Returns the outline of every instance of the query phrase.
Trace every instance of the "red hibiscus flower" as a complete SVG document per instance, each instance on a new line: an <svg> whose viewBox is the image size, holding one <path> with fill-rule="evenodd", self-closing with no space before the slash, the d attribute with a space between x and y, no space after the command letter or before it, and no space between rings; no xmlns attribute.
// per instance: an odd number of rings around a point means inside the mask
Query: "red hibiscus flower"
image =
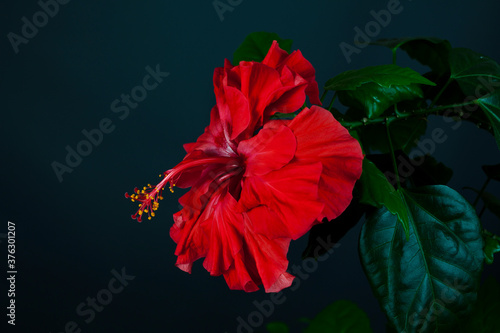
<svg viewBox="0 0 500 333"><path fill-rule="evenodd" d="M351 201L353 185L361 174L362 154L359 144L333 117L330 112L318 106L303 109L293 120L270 120L272 114L295 112L303 105L307 94L312 102L319 103L314 67L297 51L289 55L274 42L263 62L243 62L233 67L227 60L224 68L217 68L214 74L214 83L217 105L212 109L210 124L196 142L184 145L188 155L175 167L165 172L163 180L154 187L150 186L126 196L140 203L139 211L131 217L141 220L143 213L153 216L165 186L192 187L179 201L183 209L176 213L170 235L176 243L177 267L189 273L194 261L204 256L203 266L213 275L223 275L231 289L254 291L261 285L269 292L276 292L290 285L294 277L287 272L288 262L286 256L291 239L297 239L325 217L331 220L341 214Z"/></svg>

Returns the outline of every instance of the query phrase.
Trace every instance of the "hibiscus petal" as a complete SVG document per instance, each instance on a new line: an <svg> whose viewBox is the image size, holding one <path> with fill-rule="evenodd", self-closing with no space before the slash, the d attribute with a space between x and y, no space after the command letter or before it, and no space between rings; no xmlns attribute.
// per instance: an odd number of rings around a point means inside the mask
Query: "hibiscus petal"
<svg viewBox="0 0 500 333"><path fill-rule="evenodd" d="M296 142L295 137L291 130L284 126L278 129L263 129L255 136L247 140L240 142L237 149L238 154L245 159L245 172L244 176L248 177L258 175L263 175L280 168L291 161L294 155L296 147Z"/></svg>
<svg viewBox="0 0 500 333"><path fill-rule="evenodd" d="M216 97L217 109L219 113L219 117L222 122L224 127L229 134L230 139L233 140L247 128L249 124L251 115L247 98L240 90L237 76L231 75L232 79L228 79L231 72L226 63L226 68L217 68L214 72L214 92ZM229 80L233 83L231 85L227 84Z"/></svg>
<svg viewBox="0 0 500 333"><path fill-rule="evenodd" d="M284 113L291 113L297 111L304 104L306 96L305 92L306 84L302 84L298 86L289 86L278 89L270 98L269 104L266 108L264 112L264 121L267 122L270 116L271 116L277 112Z"/></svg>
<svg viewBox="0 0 500 333"><path fill-rule="evenodd" d="M242 181L242 190L239 202L242 208L247 210L260 206L266 206L279 216L281 221L286 224L287 229L287 233L279 236L296 239L305 234L311 227L319 214L323 211L324 205L318 198L318 184L322 170L322 166L320 162L312 163L299 163L293 161L280 169L261 176L244 177ZM259 223L255 221L256 225L255 228L259 230Z"/></svg>
<svg viewBox="0 0 500 333"><path fill-rule="evenodd" d="M211 275L220 275L224 272L229 269L236 255L242 249L243 219L242 214L236 211L237 201L226 191L217 200L211 199L214 203L210 208L209 214L210 218L205 222L210 224L210 235L206 235L210 238L209 243L209 249L203 265Z"/></svg>
<svg viewBox="0 0 500 333"><path fill-rule="evenodd" d="M206 203L206 198L198 192L191 190L181 197L179 202L185 207L174 215L174 224L170 230L170 236L177 245L175 253L178 256L176 264L177 267L191 274L192 263L200 258L206 256L209 247L209 243L205 233L207 233L206 226L202 224L199 220L202 210Z"/></svg>
<svg viewBox="0 0 500 333"><path fill-rule="evenodd" d="M273 119L275 120L270 120L265 123L263 127L263 129L277 129L284 125L288 127L288 125L291 121L291 119Z"/></svg>
<svg viewBox="0 0 500 333"><path fill-rule="evenodd" d="M294 278L292 275L286 272L288 265L287 254L290 242L290 238L280 238L271 240L264 235L256 233L252 230L253 226L253 221L247 218L245 225L245 241L248 247L248 251L254 260L259 275L266 292L277 292L284 288L290 286Z"/></svg>
<svg viewBox="0 0 500 333"><path fill-rule="evenodd" d="M270 239L274 239L284 237L289 237L290 233L286 221L282 221L280 216L278 215L272 210L268 207L263 205L262 206L258 206L246 212L250 220L255 221L253 224L253 228L255 232L260 234L265 235Z"/></svg>
<svg viewBox="0 0 500 333"><path fill-rule="evenodd" d="M250 114L249 103L247 99L241 91L235 88L228 86L224 87L224 95L217 96L217 103L222 120L230 124L230 139L233 140L245 130L246 130L250 123Z"/></svg>
<svg viewBox="0 0 500 333"><path fill-rule="evenodd" d="M211 245L208 236L211 232L211 222L213 206L218 200L224 188L219 186L213 179L204 174L191 189L179 199L179 203L183 206L182 210L174 214L174 224L170 230L170 236L177 245L175 253L178 257L176 264L179 268L190 273L191 265L195 260L206 256Z"/></svg>
<svg viewBox="0 0 500 333"><path fill-rule="evenodd" d="M302 53L298 50L291 53L290 55L285 51L280 48L278 43L274 41L265 58L261 63L274 68L281 72L286 65L288 67L293 71L297 73L309 83L305 93L309 96L311 103L321 105L321 102L319 98L319 92L318 85L315 79L315 70L311 63L303 57Z"/></svg>
<svg viewBox="0 0 500 333"><path fill-rule="evenodd" d="M306 89L306 94L309 96L311 103L321 105L321 102L319 98L319 92L318 85L315 79L315 69L309 61L304 58L300 50L296 50L289 55L283 62L280 66L287 66L293 71L297 73L308 82L308 86ZM278 68L279 71L282 68Z"/></svg>
<svg viewBox="0 0 500 333"><path fill-rule="evenodd" d="M241 75L241 91L248 99L250 110L252 113L252 119L259 120L262 118L264 110L269 102L269 97L273 95L274 92L283 86L280 79L280 74L274 69L260 63L241 61L239 67L238 65Z"/></svg>
<svg viewBox="0 0 500 333"><path fill-rule="evenodd" d="M275 293L280 291L285 288L288 288L292 284L295 277L291 274L287 272L284 272L277 278L273 285L271 285L267 290L266 288L266 292L271 293Z"/></svg>
<svg viewBox="0 0 500 333"><path fill-rule="evenodd" d="M232 290L243 290L246 292L251 292L259 290L258 285L262 285L262 282L256 271L255 264L250 264L250 262L253 262L253 258L248 256L244 257L243 250L235 256L234 261L230 268L224 273L224 277L228 286Z"/></svg>
<svg viewBox="0 0 500 333"><path fill-rule="evenodd" d="M322 214L317 218L321 220L324 216L331 220L342 213L349 204L352 198L352 192L355 182L361 176L363 155L359 144L339 122L335 120L330 112L320 107L314 106L310 109L305 109L295 117L289 125L297 138L297 150L295 156L298 161L305 162L319 161L324 165L319 188L319 197L325 204L325 208Z"/></svg>
<svg viewBox="0 0 500 333"><path fill-rule="evenodd" d="M267 292L277 292L291 285L295 277L287 272L288 262L286 256L288 251L290 240L289 238L271 239L252 231L253 224L249 217L245 217L245 243L243 249L234 257L234 261L230 268L223 274L230 289L244 290L247 292L258 290L258 286L262 284Z"/></svg>
<svg viewBox="0 0 500 333"><path fill-rule="evenodd" d="M220 117L220 113L216 105L211 109L211 118L209 126L206 127L204 133L198 138L196 142L192 144L188 144L189 152L184 159L188 159L192 157L191 153L196 150L204 152L206 156L235 156L235 152L236 148L234 143L229 138L227 127L223 125Z"/></svg>
<svg viewBox="0 0 500 333"><path fill-rule="evenodd" d="M264 64L273 68L277 68L289 55L286 51L280 48L278 43L275 39L272 44L266 56L262 62Z"/></svg>

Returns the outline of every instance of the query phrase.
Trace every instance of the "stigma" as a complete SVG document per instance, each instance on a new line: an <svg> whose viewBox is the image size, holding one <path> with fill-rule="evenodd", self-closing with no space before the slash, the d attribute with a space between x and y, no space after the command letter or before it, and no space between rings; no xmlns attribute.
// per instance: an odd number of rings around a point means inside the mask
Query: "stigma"
<svg viewBox="0 0 500 333"><path fill-rule="evenodd" d="M232 166L236 163L234 158L230 157L208 157L206 158L190 159L182 161L182 162L172 169L168 170L158 176L163 178L155 187L149 184L141 189L135 188L132 194L125 193L125 197L129 199L133 202L139 202L139 208L135 214L131 215L132 219L136 219L138 222L142 222L143 215L147 215L148 220L151 220L155 216L155 212L158 208L160 200L164 200L162 194L167 184L169 189L173 194L173 188L180 178L183 172L194 167L205 166L212 164L216 164L228 166Z"/></svg>
<svg viewBox="0 0 500 333"><path fill-rule="evenodd" d="M138 222L142 222L142 218L145 213L149 221L155 216L155 212L159 206L159 201L163 199L162 193L165 185L168 181L168 179L166 176L159 184L154 187L149 184L141 189L135 188L132 194L125 193L125 197L129 199L133 202L139 202L139 208L135 214L131 215L132 219L137 219ZM171 192L173 192L173 187L176 185L171 183L169 187ZM160 177L162 176L160 173Z"/></svg>

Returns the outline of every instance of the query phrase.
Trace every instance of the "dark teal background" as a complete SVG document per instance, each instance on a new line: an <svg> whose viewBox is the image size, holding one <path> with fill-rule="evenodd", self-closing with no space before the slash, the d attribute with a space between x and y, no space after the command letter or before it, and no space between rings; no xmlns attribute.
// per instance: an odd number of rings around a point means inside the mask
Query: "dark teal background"
<svg viewBox="0 0 500 333"><path fill-rule="evenodd" d="M0 233L6 233L8 220L16 223L17 251L17 332L63 332L67 322L75 321L83 332L236 332L239 316L245 319L256 309L254 303L270 299L263 291L247 294L240 291L230 291L222 277L210 277L200 261L195 263L192 274L188 275L175 267L174 243L170 238L171 214L178 210L177 200L183 191L165 195L156 218L139 224L129 218L136 207L123 197L124 192L158 180L157 175L178 163L184 157L182 144L196 140L208 123L210 110L214 103L212 76L215 67L221 67L250 31L269 31L294 40L293 49L300 49L316 69L320 87L331 77L342 71L391 62L390 50L375 46L364 48L347 63L338 45L343 41L353 45L354 29L374 20L369 11L385 9L388 1L243 1L220 20L211 1L73 1L59 7L59 11L28 43L19 46L19 53L15 54L7 38L9 31L21 35L22 17L31 18L40 8L36 1L11 1L0 5L1 174ZM407 1L400 1L403 9L375 38L433 36L449 39L454 47L467 47L500 61L498 41L500 3L496 1ZM362 271L357 252L358 225L343 238L339 248L294 291L285 290L286 301L277 307L266 321L283 320L300 328L299 317L312 317L328 304L339 299L351 299L369 314L374 332L384 332L385 319ZM499 152L492 136L466 122L456 131L440 119L431 117L428 132L441 126L450 139L438 146L433 156L456 170L451 185L472 201L475 196L461 188L467 186L480 187L485 180L480 165L500 163ZM94 129L103 118L111 119L115 127L88 156L59 182L51 166L54 161L64 163L67 145L74 148L84 137L80 131ZM109 108L112 102L142 82L147 66L157 66L171 74L122 120ZM136 277L88 324L75 312L77 306L108 286L112 269L120 270ZM300 256L308 237L292 243L289 255L290 265L301 264ZM499 220L487 212L482 219L488 228L500 234ZM398 64L413 67L422 72L426 69L401 55ZM6 306L6 284L1 283L2 307ZM6 240L0 238L1 258L5 258ZM488 190L500 195L499 184L491 184ZM498 269L488 267L485 273L498 275Z"/></svg>

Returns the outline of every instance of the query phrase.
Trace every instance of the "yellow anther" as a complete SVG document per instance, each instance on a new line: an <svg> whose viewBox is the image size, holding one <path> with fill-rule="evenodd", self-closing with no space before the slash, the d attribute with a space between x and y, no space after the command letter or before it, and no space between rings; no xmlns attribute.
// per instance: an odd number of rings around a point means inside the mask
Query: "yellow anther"
<svg viewBox="0 0 500 333"><path fill-rule="evenodd" d="M152 211L151 216L154 217L155 215L154 211L153 213Z"/></svg>
<svg viewBox="0 0 500 333"><path fill-rule="evenodd" d="M130 200L133 202L135 202L135 200L133 199Z"/></svg>
<svg viewBox="0 0 500 333"><path fill-rule="evenodd" d="M151 220L151 216L148 216L148 220Z"/></svg>
<svg viewBox="0 0 500 333"><path fill-rule="evenodd" d="M148 213L148 209L144 209L144 212Z"/></svg>
<svg viewBox="0 0 500 333"><path fill-rule="evenodd" d="M142 215L144 213L142 212L144 211L140 210L138 211L139 215Z"/></svg>
<svg viewBox="0 0 500 333"><path fill-rule="evenodd" d="M145 187L144 185L143 190L146 190L146 186Z"/></svg>
<svg viewBox="0 0 500 333"><path fill-rule="evenodd" d="M159 174L160 179L162 175L163 174Z"/></svg>

